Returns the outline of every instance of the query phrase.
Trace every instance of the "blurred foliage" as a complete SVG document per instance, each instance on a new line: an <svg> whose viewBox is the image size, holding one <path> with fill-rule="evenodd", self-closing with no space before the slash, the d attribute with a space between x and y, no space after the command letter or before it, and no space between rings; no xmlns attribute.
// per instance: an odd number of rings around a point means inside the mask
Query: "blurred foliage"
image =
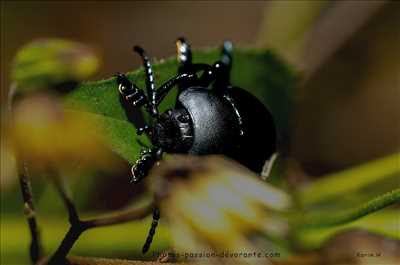
<svg viewBox="0 0 400 265"><path fill-rule="evenodd" d="M386 5L378 10L359 30L350 36L327 58L325 62L297 92L296 110L293 114L292 147L292 156L300 162L307 173L313 175L324 175L400 151L400 104L398 104L400 96L399 81L400 63L400 53L395 52L400 43L400 1L387 1ZM302 56L302 61L305 65L316 62L313 58L339 38L344 30L355 26L353 17L360 17L359 11L368 6L383 5L385 1L334 1L343 7L344 15L337 11L333 22L321 16L325 27L320 26L313 39L311 35L307 47L307 53ZM313 43L315 38L320 43ZM335 4L331 3L333 12ZM347 3L350 9L345 9ZM329 9L324 14L328 16Z"/></svg>
<svg viewBox="0 0 400 265"><path fill-rule="evenodd" d="M393 177L398 178L400 174L400 169L399 165L400 157L400 153L395 153L395 154L346 170L325 176L321 179L303 187L300 190L300 200L304 207L309 207L314 204L322 203L326 203L326 200L337 200L341 200L347 194L353 196L359 191L368 186L374 186L376 190L381 190L383 183L387 180ZM400 187L400 183L390 185L392 189Z"/></svg>
<svg viewBox="0 0 400 265"><path fill-rule="evenodd" d="M317 1L311 0L303 0L301 1L272 1L266 6L264 20L262 21L261 28L258 34L258 38L256 44L259 47L266 47L278 50L279 54L292 63L298 60L305 41L306 34L315 23L315 22L322 12L329 4L329 0L321 0Z"/></svg>
<svg viewBox="0 0 400 265"><path fill-rule="evenodd" d="M15 57L13 64L13 68L11 76L13 81L17 83L19 92L28 92L37 89L44 89L67 82L76 82L84 80L96 72L99 67L100 62L94 51L86 45L68 40L62 39L42 39L31 42L19 50Z"/></svg>
<svg viewBox="0 0 400 265"><path fill-rule="evenodd" d="M10 134L13 149L18 158L30 164L30 168L38 168L45 169L51 167L61 168L65 169L72 168L77 165L91 167L93 167L94 162L100 168L112 170L113 166L113 157L102 144L102 136L97 133L96 127L90 126L90 122L78 113L70 112L64 112L58 101L58 99L54 97L42 95L28 98L20 101L13 110Z"/></svg>
<svg viewBox="0 0 400 265"><path fill-rule="evenodd" d="M322 176L321 178L299 188L296 192L298 207L297 217L295 217L298 227L297 235L300 237L298 245L307 248L310 241L314 242L313 248L316 248L328 238L328 236L338 231L349 228L358 228L391 237L400 240L400 235L398 225L399 211L395 208L384 210L380 212L373 213L391 204L398 204L400 200L400 184L399 180L400 172L399 164L400 158L399 152L391 155L339 172L330 175ZM312 241L318 238L319 241Z"/></svg>
<svg viewBox="0 0 400 265"><path fill-rule="evenodd" d="M297 232L295 239L299 248L306 250L314 249L318 249L329 240L333 236L340 232L347 231L353 229L359 229L363 231L369 231L369 232L393 239L400 240L400 234L398 225L399 215L399 210L394 207L390 207L355 221L333 227L324 227L308 229L302 229Z"/></svg>

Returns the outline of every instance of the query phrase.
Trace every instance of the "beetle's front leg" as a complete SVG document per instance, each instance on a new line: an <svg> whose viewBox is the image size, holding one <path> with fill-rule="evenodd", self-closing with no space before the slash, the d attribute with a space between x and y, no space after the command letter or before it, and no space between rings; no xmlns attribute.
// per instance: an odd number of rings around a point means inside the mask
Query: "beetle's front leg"
<svg viewBox="0 0 400 265"><path fill-rule="evenodd" d="M160 148L155 148L151 149L148 149L141 152L141 156L135 163L132 167L131 169L132 175L132 182L136 184L140 182L141 180L147 176L150 170L154 165L158 161L161 159L163 152L164 151Z"/></svg>

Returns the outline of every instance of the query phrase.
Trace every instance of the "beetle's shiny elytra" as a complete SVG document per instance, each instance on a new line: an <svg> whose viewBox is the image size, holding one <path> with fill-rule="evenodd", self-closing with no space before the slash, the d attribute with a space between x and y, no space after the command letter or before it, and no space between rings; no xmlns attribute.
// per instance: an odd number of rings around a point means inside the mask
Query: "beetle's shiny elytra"
<svg viewBox="0 0 400 265"><path fill-rule="evenodd" d="M156 162L161 159L163 153L184 153L196 155L221 154L232 158L256 172L261 172L264 163L276 150L276 129L272 116L266 107L255 97L243 89L230 85L230 73L232 65L232 43L224 42L221 59L212 65L192 63L192 56L190 46L182 37L177 42L178 75L163 84L160 88L156 89L150 61L142 48L135 46L134 50L142 57L146 76L146 94L122 74L116 75L120 93L125 100L134 107L143 107L153 117L153 124L138 128L138 134L146 133L151 140L153 147L143 152L141 157L132 167L133 182L138 182L145 177ZM175 106L160 114L157 107L174 86L178 86L178 93ZM146 243L143 249L143 253L149 249L150 243ZM154 229L146 242L151 242Z"/></svg>

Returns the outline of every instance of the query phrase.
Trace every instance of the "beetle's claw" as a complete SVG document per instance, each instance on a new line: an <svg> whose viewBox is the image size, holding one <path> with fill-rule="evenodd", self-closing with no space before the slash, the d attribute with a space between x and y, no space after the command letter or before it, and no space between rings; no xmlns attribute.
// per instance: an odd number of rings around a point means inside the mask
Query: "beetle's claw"
<svg viewBox="0 0 400 265"><path fill-rule="evenodd" d="M138 171L136 162L135 165L132 166L131 171L132 177L130 181L132 183L136 184L140 182L142 178L140 175L141 175Z"/></svg>

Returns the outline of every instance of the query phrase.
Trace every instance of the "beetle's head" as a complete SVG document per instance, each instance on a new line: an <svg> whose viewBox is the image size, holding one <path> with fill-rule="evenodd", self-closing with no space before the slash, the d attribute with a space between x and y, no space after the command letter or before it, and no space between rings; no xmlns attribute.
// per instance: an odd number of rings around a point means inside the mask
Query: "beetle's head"
<svg viewBox="0 0 400 265"><path fill-rule="evenodd" d="M191 147L193 142L193 134L192 121L188 112L184 109L171 109L173 110L168 110L160 115L153 127L153 132L151 136L152 143L156 146L161 147L165 151L171 153L184 153L188 151Z"/></svg>

